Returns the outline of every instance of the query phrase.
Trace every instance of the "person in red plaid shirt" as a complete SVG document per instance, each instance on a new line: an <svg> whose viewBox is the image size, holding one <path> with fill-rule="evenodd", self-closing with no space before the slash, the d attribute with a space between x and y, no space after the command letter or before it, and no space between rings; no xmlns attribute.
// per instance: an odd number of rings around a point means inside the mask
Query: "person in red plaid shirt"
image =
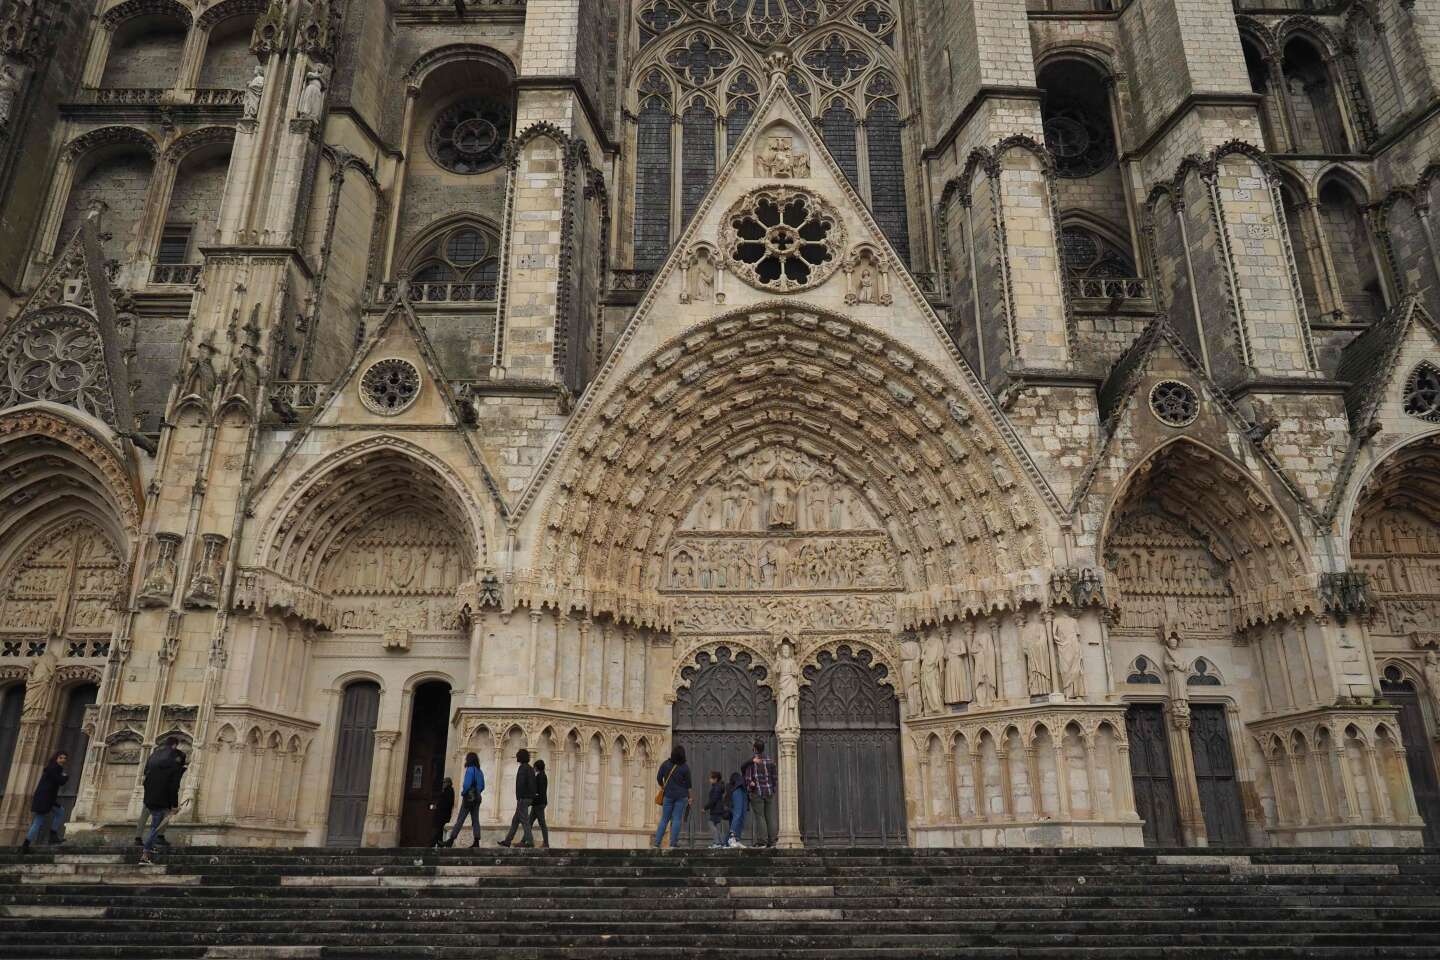
<svg viewBox="0 0 1440 960"><path fill-rule="evenodd" d="M749 809L753 812L759 836L756 847L774 847L778 837L778 776L775 762L764 755L765 745L761 739L753 743L754 756L742 768L749 801Z"/></svg>

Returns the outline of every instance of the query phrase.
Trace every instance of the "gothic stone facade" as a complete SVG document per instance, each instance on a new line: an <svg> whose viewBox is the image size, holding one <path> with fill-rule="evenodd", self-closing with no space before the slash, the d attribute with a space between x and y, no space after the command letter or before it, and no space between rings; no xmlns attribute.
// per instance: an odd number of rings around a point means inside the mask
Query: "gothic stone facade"
<svg viewBox="0 0 1440 960"><path fill-rule="evenodd" d="M503 822L516 748L548 760L556 845L633 847L647 838L656 763L679 741L698 772L734 770L756 736L779 754L784 844L1417 844L1440 828L1435 748L1440 713L1440 0L8 0L0 19L0 841L17 836L41 762L59 746L75 756L67 802L72 833L130 835L146 755L171 735L192 751L176 830L200 841L265 844L424 842L429 794L475 750L489 778L484 822Z"/></svg>

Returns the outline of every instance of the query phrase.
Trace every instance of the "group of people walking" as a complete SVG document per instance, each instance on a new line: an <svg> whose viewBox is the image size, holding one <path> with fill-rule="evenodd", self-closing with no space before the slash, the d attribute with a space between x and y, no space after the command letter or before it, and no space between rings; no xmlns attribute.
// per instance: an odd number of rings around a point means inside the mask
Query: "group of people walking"
<svg viewBox="0 0 1440 960"><path fill-rule="evenodd" d="M758 832L757 847L774 847L778 837L778 775L775 761L766 755L764 741L756 740L752 745L752 757L742 765L741 770L730 774L727 782L721 771L710 771L709 790L703 809L710 819L712 832L712 848L743 848L742 836L747 815L753 814ZM692 779L684 747L677 744L656 773L660 788L655 800L661 808L661 817L651 846L661 848L668 825L670 847L678 846L683 822L691 801Z"/></svg>
<svg viewBox="0 0 1440 960"><path fill-rule="evenodd" d="M548 803L548 778L544 761L537 758L532 765L528 749L521 749L516 754L517 768L515 782L515 809L508 834L497 843L503 847L534 847L532 828L538 821L541 831L543 847L549 847L549 836L545 813ZM433 847L452 847L468 816L472 829L472 848L479 848L481 834L479 810L485 782L477 753L469 752L466 757L461 789L461 807L448 836L444 838L444 830L455 804L453 781L447 777L443 779L440 791L430 806L434 816ZM514 843L516 831L523 831L520 842Z"/></svg>
<svg viewBox="0 0 1440 960"><path fill-rule="evenodd" d="M708 796L703 808L712 826L712 847L744 847L741 838L747 816L753 815L759 831L758 847L774 847L778 836L778 777L775 762L765 754L764 741L753 742L753 756L727 778L719 771L710 771ZM187 768L187 758L177 738L172 737L148 758L144 771L144 805L137 827L136 843L141 847L140 863L151 863L156 846L169 846L162 833L165 822L180 808L180 785ZM457 801L452 779L446 777L430 805L434 829L431 846L452 848L468 817L472 830L472 848L479 848L481 832L479 810L486 783L477 753L467 753L461 784L459 812L446 837L445 829ZM544 847L551 845L545 815L548 804L548 779L544 760L531 761L529 750L521 749L516 753L515 808L509 830L499 846L535 847L532 828L538 822ZM691 803L693 783L684 747L677 744L657 772L658 792L655 799L662 812L652 845L661 848L668 826L670 847L678 846L682 825ZM33 820L22 847L22 855L40 841L63 842L60 832L65 813L59 794L67 779L68 754L60 750L44 768L32 800Z"/></svg>

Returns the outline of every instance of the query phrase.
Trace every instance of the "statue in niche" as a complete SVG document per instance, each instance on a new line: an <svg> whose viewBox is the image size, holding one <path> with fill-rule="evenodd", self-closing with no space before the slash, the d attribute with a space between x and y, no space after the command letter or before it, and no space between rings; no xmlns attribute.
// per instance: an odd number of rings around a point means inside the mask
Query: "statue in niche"
<svg viewBox="0 0 1440 960"><path fill-rule="evenodd" d="M242 119L253 119L257 118L266 83L265 69L261 66L256 66L251 79L247 82L243 96Z"/></svg>
<svg viewBox="0 0 1440 960"><path fill-rule="evenodd" d="M810 176L810 166L807 152L795 148L793 136L767 136L765 144L756 156L756 171L759 176L779 178L802 178Z"/></svg>
<svg viewBox="0 0 1440 960"><path fill-rule="evenodd" d="M794 648L788 640L781 643L777 663L777 732L797 732L800 728L799 703L800 697L800 671L794 656Z"/></svg>
<svg viewBox="0 0 1440 960"><path fill-rule="evenodd" d="M945 644L937 628L926 632L921 655L921 690L925 713L930 714L942 712L944 707L944 686Z"/></svg>
<svg viewBox="0 0 1440 960"><path fill-rule="evenodd" d="M718 270L715 258L709 246L699 245L692 250L684 265L684 288L682 292L682 302L707 303L711 302L724 303L724 295L718 293Z"/></svg>
<svg viewBox="0 0 1440 960"><path fill-rule="evenodd" d="M1440 716L1440 658L1434 650L1426 652L1423 669L1424 679L1433 708Z"/></svg>
<svg viewBox="0 0 1440 960"><path fill-rule="evenodd" d="M1061 690L1068 699L1082 699L1085 695L1083 649L1079 636L1077 620L1068 613L1061 611L1056 613L1052 625L1052 631L1059 667Z"/></svg>
<svg viewBox="0 0 1440 960"><path fill-rule="evenodd" d="M920 674L921 660L921 647L915 634L908 632L902 635L899 646L901 679L904 690L908 715L913 717L921 715L923 708Z"/></svg>
<svg viewBox="0 0 1440 960"><path fill-rule="evenodd" d="M1187 672L1187 668L1179 652L1181 641L1177 632L1171 630L1164 640L1165 648L1163 665L1169 682L1169 686L1172 697L1176 699L1183 699L1185 695L1185 683Z"/></svg>
<svg viewBox="0 0 1440 960"><path fill-rule="evenodd" d="M17 75L14 64L7 62L0 66L0 129L8 125L14 110L15 101L19 95L22 85L22 79Z"/></svg>
<svg viewBox="0 0 1440 960"><path fill-rule="evenodd" d="M970 680L966 658L969 652L964 634L953 626L947 627L944 678L944 701L948 704L964 703L971 701Z"/></svg>
<svg viewBox="0 0 1440 960"><path fill-rule="evenodd" d="M297 112L299 119L318 121L323 113L325 96L325 84L324 77L321 71L317 69L311 69L306 73L305 84L300 97Z"/></svg>
<svg viewBox="0 0 1440 960"><path fill-rule="evenodd" d="M996 651L999 629L998 621L985 625L972 625L970 640L970 650L973 664L974 702L978 707L987 707L993 704L998 697Z"/></svg>
<svg viewBox="0 0 1440 960"><path fill-rule="evenodd" d="M34 662L26 679L21 716L22 722L39 723L48 719L51 710L52 688L52 679L56 671L57 657L55 650L56 643L48 643L41 655Z"/></svg>
<svg viewBox="0 0 1440 960"><path fill-rule="evenodd" d="M1031 696L1048 695L1052 690L1052 674L1050 650L1050 637L1045 623L1036 615L1022 616L1020 623L1021 643L1025 659L1027 672L1027 689Z"/></svg>
<svg viewBox="0 0 1440 960"><path fill-rule="evenodd" d="M830 507L829 492L824 484L813 482L806 487L808 502L809 524L812 530L825 530L828 526Z"/></svg>

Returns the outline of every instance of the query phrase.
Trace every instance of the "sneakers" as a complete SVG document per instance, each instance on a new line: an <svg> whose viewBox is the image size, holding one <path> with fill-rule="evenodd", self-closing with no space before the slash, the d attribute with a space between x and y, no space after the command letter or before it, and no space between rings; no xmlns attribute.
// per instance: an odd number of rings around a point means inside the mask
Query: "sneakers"
<svg viewBox="0 0 1440 960"><path fill-rule="evenodd" d="M152 854L148 851L142 851L138 864L145 865L153 864Z"/></svg>
<svg viewBox="0 0 1440 960"><path fill-rule="evenodd" d="M745 849L746 845L741 842L738 837L732 837L728 843L728 847L732 849Z"/></svg>

